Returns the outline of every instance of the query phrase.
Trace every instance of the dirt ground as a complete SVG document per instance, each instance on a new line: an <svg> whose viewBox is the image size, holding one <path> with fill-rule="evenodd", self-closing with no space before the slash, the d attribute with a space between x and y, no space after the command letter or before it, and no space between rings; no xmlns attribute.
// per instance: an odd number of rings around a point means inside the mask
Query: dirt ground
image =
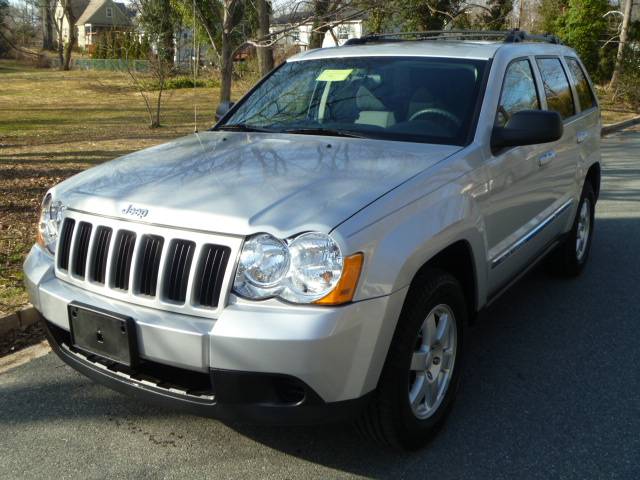
<svg viewBox="0 0 640 480"><path fill-rule="evenodd" d="M38 208L44 194L51 186L84 169L127 153L191 133L194 128L194 106L197 105L200 130L213 124L218 91L214 88L182 89L165 92L162 118L163 128L148 129L148 119L143 100L126 73L79 71L65 72L33 68L11 61L0 61L0 316L16 309L28 301L22 285L22 261L34 241ZM630 118L637 114L622 106L610 103L603 89L601 93L603 108L603 120L605 124ZM250 85L251 79L234 83L234 97L239 97Z"/></svg>
<svg viewBox="0 0 640 480"><path fill-rule="evenodd" d="M194 104L198 108L199 129L209 128L213 123L218 91L212 88L170 90L164 93L161 129L149 129L144 102L126 74L114 72L73 71L65 72L32 68L15 62L0 61L0 315L13 311L28 301L22 285L21 263L33 243L39 205L47 189L79 171L121 155L191 133L194 128ZM234 92L235 98L248 86L240 81Z"/></svg>

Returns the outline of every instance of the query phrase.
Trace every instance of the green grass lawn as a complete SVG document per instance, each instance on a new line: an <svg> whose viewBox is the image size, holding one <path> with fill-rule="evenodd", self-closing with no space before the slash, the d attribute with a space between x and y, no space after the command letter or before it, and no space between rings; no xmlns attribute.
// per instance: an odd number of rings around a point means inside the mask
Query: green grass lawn
<svg viewBox="0 0 640 480"><path fill-rule="evenodd" d="M193 132L194 104L198 106L199 129L204 129L212 124L218 93L216 88L180 89L165 92L162 121L164 127L152 130L148 128L148 120L143 101L125 73L77 71L66 72L28 67L19 63L0 60L0 314L12 311L28 301L22 285L22 261L34 241L39 204L47 189L79 171L129 152L170 140ZM609 104L604 98L603 123L611 123L636 115L627 109ZM248 80L235 83L233 97L239 97L250 85Z"/></svg>
<svg viewBox="0 0 640 480"><path fill-rule="evenodd" d="M213 124L218 91L213 88L184 89L165 91L161 129L148 129L148 119L143 100L125 73L80 71L63 72L54 70L32 68L15 62L0 60L0 314L12 311L28 301L22 285L22 261L33 243L39 203L47 189L68 177L95 164L193 132L194 126L194 104L198 106L199 129L203 130ZM239 82L234 93L235 98L248 86L247 82Z"/></svg>

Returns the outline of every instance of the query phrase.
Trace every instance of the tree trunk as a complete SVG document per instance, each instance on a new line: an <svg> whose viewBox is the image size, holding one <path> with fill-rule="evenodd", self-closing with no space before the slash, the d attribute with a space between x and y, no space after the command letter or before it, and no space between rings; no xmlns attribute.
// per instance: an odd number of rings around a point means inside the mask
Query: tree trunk
<svg viewBox="0 0 640 480"><path fill-rule="evenodd" d="M258 18L258 38L264 38L268 36L270 32L269 6L266 0L257 0ZM269 73L274 68L273 51L272 47L258 47L257 50L260 69L260 74L263 76Z"/></svg>
<svg viewBox="0 0 640 480"><path fill-rule="evenodd" d="M228 33L224 32L222 34L221 59L221 67L220 65L221 75L220 103L231 101L231 90L233 66L232 52Z"/></svg>
<svg viewBox="0 0 640 480"><path fill-rule="evenodd" d="M225 0L224 4L223 19L223 28L221 34L221 63L220 67L221 73L220 103L231 101L231 90L233 67L233 51L231 43L231 33L233 29L233 11L235 7L235 0Z"/></svg>
<svg viewBox="0 0 640 480"><path fill-rule="evenodd" d="M628 39L629 27L632 14L633 0L626 0L623 15L623 21L619 39L619 45L613 74L608 87L610 91L614 91L617 86L621 72L622 73L624 54Z"/></svg>
<svg viewBox="0 0 640 480"><path fill-rule="evenodd" d="M70 70L70 66L71 56L73 48L75 48L77 40L76 19L74 16L71 6L71 0L65 0L63 4L63 10L68 22L69 26L69 40L64 47L64 61L62 65L62 69L66 71Z"/></svg>
<svg viewBox="0 0 640 480"><path fill-rule="evenodd" d="M330 2L329 0L314 0L314 16L313 29L311 33L309 45L309 49L321 48L327 31L328 31L329 27L326 23L326 16L329 10Z"/></svg>
<svg viewBox="0 0 640 480"><path fill-rule="evenodd" d="M54 50L53 22L53 14L51 6L49 0L42 0L42 15L43 41L42 46L43 50Z"/></svg>

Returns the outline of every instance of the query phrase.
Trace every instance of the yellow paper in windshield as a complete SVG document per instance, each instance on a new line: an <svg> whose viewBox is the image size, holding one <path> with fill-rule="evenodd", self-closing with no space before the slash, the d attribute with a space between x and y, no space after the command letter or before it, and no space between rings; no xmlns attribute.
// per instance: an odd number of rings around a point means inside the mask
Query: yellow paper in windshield
<svg viewBox="0 0 640 480"><path fill-rule="evenodd" d="M318 81L323 81L327 82L332 81L332 82L337 81L345 81L353 71L353 69L327 69L322 72L316 79Z"/></svg>

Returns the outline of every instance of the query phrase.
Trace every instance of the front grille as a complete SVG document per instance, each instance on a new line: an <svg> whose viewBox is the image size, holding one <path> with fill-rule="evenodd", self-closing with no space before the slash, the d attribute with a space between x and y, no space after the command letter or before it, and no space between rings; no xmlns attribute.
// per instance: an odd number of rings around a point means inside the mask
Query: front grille
<svg viewBox="0 0 640 480"><path fill-rule="evenodd" d="M194 253L195 243L190 241L182 240L173 240L170 246L167 261L165 284L165 296L170 300L180 303L185 302L190 269Z"/></svg>
<svg viewBox="0 0 640 480"><path fill-rule="evenodd" d="M68 270L71 244L75 227L75 222L73 219L67 218L64 222L62 230L57 254L58 262L58 267L62 270Z"/></svg>
<svg viewBox="0 0 640 480"><path fill-rule="evenodd" d="M111 243L112 229L108 227L101 226L97 229L92 256L92 266L91 279L96 282L104 285L106 276L108 255L110 243Z"/></svg>
<svg viewBox="0 0 640 480"><path fill-rule="evenodd" d="M196 276L197 282L195 289L196 295L200 305L214 308L218 306L218 301L222 284L222 276L224 275L230 254L230 248L209 244L204 246L201 254L200 267Z"/></svg>
<svg viewBox="0 0 640 480"><path fill-rule="evenodd" d="M164 240L162 237L154 235L145 235L142 239L139 271L138 286L139 292L144 295L155 296L156 292L159 268Z"/></svg>
<svg viewBox="0 0 640 480"><path fill-rule="evenodd" d="M74 259L73 264L73 272L78 276L84 278L85 274L90 238L91 238L92 225L86 222L80 222L76 242Z"/></svg>
<svg viewBox="0 0 640 480"><path fill-rule="evenodd" d="M129 286L130 270L136 238L136 233L129 231L123 230L118 233L114 252L113 265L114 276L113 277L113 286L118 289L124 290L128 290Z"/></svg>
<svg viewBox="0 0 640 480"><path fill-rule="evenodd" d="M88 290L118 299L150 307L196 315L211 316L221 307L225 292L232 280L229 265L233 252L239 252L242 241L240 237L231 237L194 231L183 231L162 227L91 216L80 212L69 211L63 223L56 260L56 274L67 281Z"/></svg>

